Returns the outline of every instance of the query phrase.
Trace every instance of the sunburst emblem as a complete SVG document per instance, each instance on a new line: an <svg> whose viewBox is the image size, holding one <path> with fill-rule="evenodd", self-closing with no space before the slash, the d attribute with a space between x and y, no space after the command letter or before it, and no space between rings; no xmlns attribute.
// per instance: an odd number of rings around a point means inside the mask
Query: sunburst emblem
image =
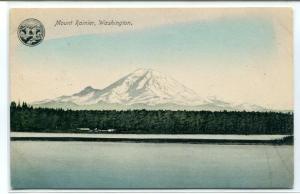
<svg viewBox="0 0 300 194"><path fill-rule="evenodd" d="M21 22L21 23L18 28L18 36L20 40L24 45L32 47L37 45L41 43L43 41L45 34L45 29L42 23L38 20L33 18L29 18Z"/></svg>

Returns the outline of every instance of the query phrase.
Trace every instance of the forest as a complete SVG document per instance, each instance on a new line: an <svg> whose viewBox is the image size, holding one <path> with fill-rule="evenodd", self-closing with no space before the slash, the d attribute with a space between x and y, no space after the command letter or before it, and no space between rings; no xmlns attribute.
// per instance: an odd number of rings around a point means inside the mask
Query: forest
<svg viewBox="0 0 300 194"><path fill-rule="evenodd" d="M26 103L19 103L11 102L10 109L11 131L34 132L42 132L87 133L95 133L95 129L99 129L104 131L109 129L113 129L113 133L151 134L248 134L293 134L293 113L271 112L253 112L221 111L217 112L207 111L192 111L148 110L126 110L122 111L110 110L70 110L43 108L34 108ZM90 129L89 131L82 131L81 128Z"/></svg>

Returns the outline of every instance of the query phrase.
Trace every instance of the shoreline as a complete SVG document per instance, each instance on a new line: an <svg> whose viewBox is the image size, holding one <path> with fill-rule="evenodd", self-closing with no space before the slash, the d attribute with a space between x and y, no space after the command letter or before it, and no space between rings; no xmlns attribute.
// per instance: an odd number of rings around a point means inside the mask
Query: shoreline
<svg viewBox="0 0 300 194"><path fill-rule="evenodd" d="M258 145L256 144L278 145L293 145L293 136L287 136L286 138L280 139L265 140L233 139L189 139L171 138L173 139L167 138L101 138L95 137L97 138L81 137L10 137L11 142L12 141L71 141L94 142L112 142L135 143L178 143L201 144L253 144Z"/></svg>

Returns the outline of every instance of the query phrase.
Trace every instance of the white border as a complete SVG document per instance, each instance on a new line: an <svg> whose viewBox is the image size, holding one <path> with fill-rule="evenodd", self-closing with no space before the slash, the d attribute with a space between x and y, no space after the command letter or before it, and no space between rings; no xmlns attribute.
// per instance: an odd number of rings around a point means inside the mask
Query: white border
<svg viewBox="0 0 300 194"><path fill-rule="evenodd" d="M9 178L8 155L9 151L8 142L9 138L8 137L8 123L9 117L8 108L8 99L9 101L8 92L8 35L8 13L7 4L4 2L0 2L0 24L1 22L0 29L0 170L1 174L0 175L0 193L6 193L8 189L9 181L8 183Z"/></svg>
<svg viewBox="0 0 300 194"><path fill-rule="evenodd" d="M99 7L112 8L136 8L149 7L153 8L164 7L293 7L294 11L294 78L295 82L294 86L295 112L295 153L294 158L295 170L294 189L274 190L266 189L268 190L240 190L242 189L235 190L231 189L211 190L206 189L192 190L119 190L34 190L12 191L13 192L23 192L28 193L32 192L37 193L45 192L74 193L82 192L89 193L93 192L112 193L128 192L133 193L146 193L157 192L161 193L170 192L176 193L181 192L190 192L188 193L201 192L209 193L214 192L223 192L227 193L238 192L253 192L257 193L268 192L300 192L300 168L296 165L300 163L300 154L299 150L300 142L297 138L300 138L300 112L299 108L300 90L300 55L300 2L170 2L119 2L114 2L0 2L0 91L0 163L0 193L7 193L10 191L9 160L9 85L9 76L8 72L9 68L8 57L8 42L9 38L8 33L8 16L10 8L95 8Z"/></svg>

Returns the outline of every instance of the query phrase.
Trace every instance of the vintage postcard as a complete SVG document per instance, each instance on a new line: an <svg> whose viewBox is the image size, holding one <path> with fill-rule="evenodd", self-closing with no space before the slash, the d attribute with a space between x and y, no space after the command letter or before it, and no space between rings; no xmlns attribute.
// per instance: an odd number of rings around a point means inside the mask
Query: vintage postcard
<svg viewBox="0 0 300 194"><path fill-rule="evenodd" d="M291 8L99 8L95 9L10 9L10 85L11 95L10 114L11 140L10 145L11 189L142 189L263 188L292 188L294 175L293 140L293 13Z"/></svg>

